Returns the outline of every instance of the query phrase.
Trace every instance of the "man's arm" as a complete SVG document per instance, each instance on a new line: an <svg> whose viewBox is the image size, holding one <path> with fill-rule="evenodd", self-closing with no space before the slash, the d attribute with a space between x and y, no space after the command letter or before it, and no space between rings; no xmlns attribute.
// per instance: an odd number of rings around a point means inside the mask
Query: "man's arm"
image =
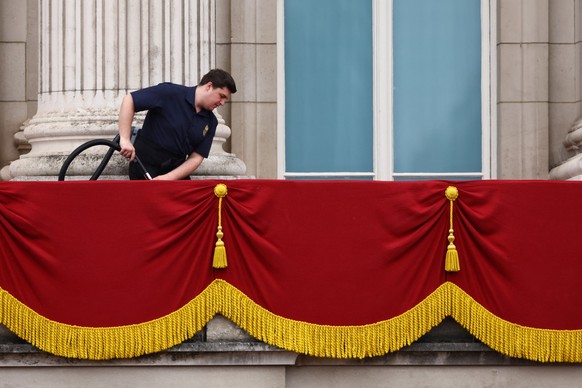
<svg viewBox="0 0 582 388"><path fill-rule="evenodd" d="M200 165L203 161L204 157L197 153L193 152L184 163L177 167L173 170L166 174L160 175L154 178L154 180L179 180L184 178L188 176L194 172Z"/></svg>
<svg viewBox="0 0 582 388"><path fill-rule="evenodd" d="M120 154L130 160L128 161L133 161L135 157L135 149L131 141L131 128L135 112L133 99L130 93L124 96L120 109L118 123L120 138L120 148L121 146Z"/></svg>

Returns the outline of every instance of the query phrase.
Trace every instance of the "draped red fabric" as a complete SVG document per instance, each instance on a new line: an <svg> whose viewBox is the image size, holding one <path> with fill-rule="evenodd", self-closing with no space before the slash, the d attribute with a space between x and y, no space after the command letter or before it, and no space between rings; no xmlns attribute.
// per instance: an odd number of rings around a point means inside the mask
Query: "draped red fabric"
<svg viewBox="0 0 582 388"><path fill-rule="evenodd" d="M0 188L0 287L38 313L54 321L80 326L99 327L133 324L151 320L176 310L203 290L212 280L213 274L210 269L213 235L216 222L212 184L194 185L152 184L105 181L101 182L17 183L3 183Z"/></svg>
<svg viewBox="0 0 582 388"><path fill-rule="evenodd" d="M455 243L462 261L462 271L447 275L447 280L455 283L497 317L525 326L547 329L582 329L582 311L576 303L582 296L582 254L580 248L579 226L582 219L582 209L577 203L582 193L582 185L576 182L528 181L482 181L456 183L460 193L456 205Z"/></svg>
<svg viewBox="0 0 582 388"><path fill-rule="evenodd" d="M296 320L320 324L337 325L360 325L376 322L401 314L418 304L444 281L444 274L441 268L446 248L447 214L448 204L442 196L446 183L394 183L298 182L258 181L229 185L229 192L224 211L223 222L226 226L224 239L229 255L229 268L218 275L239 289L253 300L273 313Z"/></svg>
<svg viewBox="0 0 582 388"><path fill-rule="evenodd" d="M582 265L577 224L582 220L582 208L575 205L582 194L580 183L539 181L384 182L239 180L227 181L228 193L222 204L223 239L228 256L228 268L213 269L212 260L218 222L218 199L212 191L219 180L168 182L0 182L0 288L42 316L60 323L91 327L112 327L146 322L174 312L200 294L214 279L223 279L269 312L292 320L331 326L364 325L391 319L413 308L444 283L451 281L497 317L524 326L546 329L582 329L582 312L577 303L582 295ZM460 190L453 211L455 242L460 258L461 272L449 273L443 271L449 225L449 202L443 194L449 184Z"/></svg>

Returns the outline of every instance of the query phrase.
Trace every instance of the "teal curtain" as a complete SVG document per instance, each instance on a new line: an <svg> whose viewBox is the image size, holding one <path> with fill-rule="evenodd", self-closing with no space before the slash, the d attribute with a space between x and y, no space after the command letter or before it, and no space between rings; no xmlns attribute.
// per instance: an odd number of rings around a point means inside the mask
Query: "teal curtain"
<svg viewBox="0 0 582 388"><path fill-rule="evenodd" d="M394 0L393 4L394 112L394 169L395 173L438 172L482 172L481 71L481 43L480 0Z"/></svg>
<svg viewBox="0 0 582 388"><path fill-rule="evenodd" d="M284 0L285 30L285 130L286 172L373 172L373 151L372 20L372 0Z"/></svg>

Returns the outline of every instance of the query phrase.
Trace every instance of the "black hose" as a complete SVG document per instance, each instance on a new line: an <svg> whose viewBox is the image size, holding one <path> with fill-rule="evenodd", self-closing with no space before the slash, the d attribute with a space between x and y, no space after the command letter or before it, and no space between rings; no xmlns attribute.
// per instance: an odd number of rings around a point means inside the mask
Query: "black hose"
<svg viewBox="0 0 582 388"><path fill-rule="evenodd" d="M108 163L114 152L117 150L119 151L119 147L116 148L110 147L108 151L99 165L96 170L91 177L90 180L97 180L100 175L101 175ZM116 135L116 136L113 140L114 143L119 144L120 135Z"/></svg>
<svg viewBox="0 0 582 388"><path fill-rule="evenodd" d="M91 177L90 180L97 180L105 168L111 157L115 151L119 151L121 149L118 142L119 138L119 134L113 141L106 139L96 139L88 141L82 144L75 149L67 158L64 162L60 170L58 178L59 181L64 181L67 170L69 166L75 158L85 150L94 146L107 146L111 148L109 150L95 172Z"/></svg>
<svg viewBox="0 0 582 388"><path fill-rule="evenodd" d="M89 180L97 180L106 167L115 151L120 151L121 148L119 144L120 136L118 133L112 141L105 139L94 139L80 145L70 154L64 162L60 170L58 178L59 181L64 181L67 170L72 161L81 153L87 149L96 146L108 146L109 148L103 159ZM134 160L142 171L144 178L151 180L153 179L137 155L135 155ZM138 129L132 127L132 136L136 136Z"/></svg>

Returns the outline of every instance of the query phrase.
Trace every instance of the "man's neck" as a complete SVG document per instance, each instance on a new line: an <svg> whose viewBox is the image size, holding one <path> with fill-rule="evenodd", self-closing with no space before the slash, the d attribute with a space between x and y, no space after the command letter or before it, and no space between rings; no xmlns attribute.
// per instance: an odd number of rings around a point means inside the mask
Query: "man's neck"
<svg viewBox="0 0 582 388"><path fill-rule="evenodd" d="M194 104L195 109L198 114L203 108L200 104L202 100L202 94L203 90L200 87L196 87L195 91Z"/></svg>

